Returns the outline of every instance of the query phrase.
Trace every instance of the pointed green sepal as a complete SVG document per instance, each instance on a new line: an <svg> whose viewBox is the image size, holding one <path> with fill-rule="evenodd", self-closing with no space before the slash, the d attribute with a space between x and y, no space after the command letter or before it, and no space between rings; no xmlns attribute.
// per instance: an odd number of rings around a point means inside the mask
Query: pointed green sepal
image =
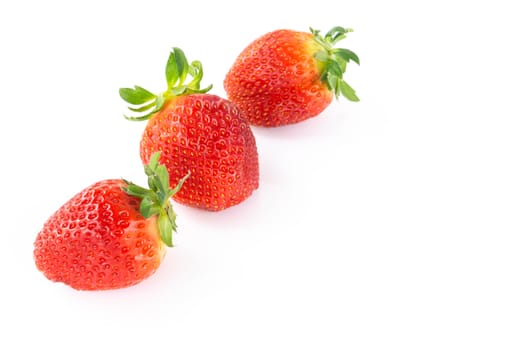
<svg viewBox="0 0 517 350"><path fill-rule="evenodd" d="M176 83L178 79L179 75L174 51L171 51L166 65L166 79L168 87L168 89L171 89Z"/></svg>
<svg viewBox="0 0 517 350"><path fill-rule="evenodd" d="M129 104L128 109L132 115L124 115L124 118L131 121L139 121L148 120L156 113L161 110L166 101L178 96L198 93L199 94L208 92L212 88L212 84L202 89L200 86L203 75L203 70L201 62L195 61L189 64L184 52L175 46L171 51L168 58L165 69L165 74L167 85L167 90L157 95L139 86L132 88L119 88L119 94L123 100ZM186 82L188 75L192 78L190 82Z"/></svg>
<svg viewBox="0 0 517 350"><path fill-rule="evenodd" d="M120 97L125 101L133 105L140 105L150 101L157 97L155 95L142 87L134 85L136 86L133 88L120 88L119 93Z"/></svg>
<svg viewBox="0 0 517 350"><path fill-rule="evenodd" d="M354 89L345 81L343 80L338 80L338 86L340 94L344 96L351 101L356 102L360 101L359 100Z"/></svg>
<svg viewBox="0 0 517 350"><path fill-rule="evenodd" d="M188 73L189 66L188 61L183 51L175 46L170 53L166 66L166 79L168 87L168 90L171 90L176 84L179 80L179 86L183 83Z"/></svg>
<svg viewBox="0 0 517 350"><path fill-rule="evenodd" d="M172 239L173 227L171 220L171 219L166 212L163 212L159 215L158 220L158 225L161 239L167 246L172 247L173 245Z"/></svg>
<svg viewBox="0 0 517 350"><path fill-rule="evenodd" d="M333 54L338 58L347 62L351 60L357 64L360 65L360 61L358 56L353 52L351 50L340 48L336 48L332 50Z"/></svg>
<svg viewBox="0 0 517 350"><path fill-rule="evenodd" d="M189 64L184 52L180 49L174 46L173 51L175 54L175 60L177 67L179 83L179 85L183 84L188 74L189 70Z"/></svg>
<svg viewBox="0 0 517 350"><path fill-rule="evenodd" d="M149 196L143 197L140 206L140 211L142 215L146 218L149 218L160 213L160 208L157 204L155 200Z"/></svg>
<svg viewBox="0 0 517 350"><path fill-rule="evenodd" d="M140 212L146 219L156 215L158 216L157 221L161 239L168 246L173 247L172 236L176 232L177 226L175 221L177 216L174 211L170 200L172 196L178 192L185 181L190 175L189 171L186 176L182 178L174 188L170 189L169 179L169 175L165 166L159 163L160 152L156 152L151 157L147 165L144 166L145 173L148 177L148 184L149 188L145 188L128 181L124 180L125 184L122 188L127 194L141 199L140 208Z"/></svg>
<svg viewBox="0 0 517 350"><path fill-rule="evenodd" d="M145 112L156 106L156 101L152 101L151 103L143 105L142 106L137 108L129 107L127 108L131 111L137 113Z"/></svg>
<svg viewBox="0 0 517 350"><path fill-rule="evenodd" d="M171 197L175 195L181 188L183 185L183 184L188 178L191 174L189 170L188 172L183 178L179 180L178 184L172 189L171 188L171 193L170 195Z"/></svg>
<svg viewBox="0 0 517 350"><path fill-rule="evenodd" d="M343 96L349 100L355 102L359 101L354 89L342 78L347 68L347 64L351 61L359 65L360 63L359 57L352 51L344 48L333 48L336 43L346 38L347 33L353 32L353 29L336 26L328 31L323 37L318 30L310 29L315 41L321 47L318 51L314 53L314 57L318 62L320 69L321 80L326 84L329 90L333 92L336 98Z"/></svg>
<svg viewBox="0 0 517 350"><path fill-rule="evenodd" d="M346 38L346 34L350 32L353 32L353 29L349 28L345 28L338 26L336 26L328 31L325 36L324 40L329 43L333 46L334 45L341 40L345 38Z"/></svg>

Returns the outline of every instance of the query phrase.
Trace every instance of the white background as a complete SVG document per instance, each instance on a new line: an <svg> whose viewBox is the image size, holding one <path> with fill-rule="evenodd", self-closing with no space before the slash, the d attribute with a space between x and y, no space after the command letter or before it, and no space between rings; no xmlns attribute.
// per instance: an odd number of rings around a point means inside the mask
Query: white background
<svg viewBox="0 0 517 350"><path fill-rule="evenodd" d="M291 2L167 1L33 1L4 1L0 7L0 53L1 230L0 349L106 349L110 348L225 349L517 349L517 191L516 24L510 1L295 1ZM204 62L206 84L214 83L213 93L225 96L222 80L236 56L252 39L280 27L306 31L311 26L325 31L338 24L356 29L341 44L360 55L361 67L350 65L346 80L355 88L362 102L335 101L322 115L300 124L276 129L253 128L259 149L261 177L259 190L242 205L214 214L175 204L180 232L157 273L136 287L106 292L79 292L45 279L32 262L32 243L45 220L77 191L101 179L125 177L141 184L144 179L137 148L145 123L130 123L122 118L124 107L117 88L138 84L158 93L165 88L164 67L170 47L180 46L190 58Z"/></svg>

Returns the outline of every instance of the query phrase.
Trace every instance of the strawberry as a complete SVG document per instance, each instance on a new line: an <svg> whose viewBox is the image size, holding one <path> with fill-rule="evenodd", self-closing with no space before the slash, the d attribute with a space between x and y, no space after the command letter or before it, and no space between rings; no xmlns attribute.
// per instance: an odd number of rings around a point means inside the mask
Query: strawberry
<svg viewBox="0 0 517 350"><path fill-rule="evenodd" d="M145 167L150 190L121 179L111 179L100 181L84 189L68 201L48 219L38 234L34 244L34 257L37 268L51 281L62 282L77 290L101 290L122 288L137 284L154 273L160 265L166 251L165 246L172 246L172 233L176 231L175 214L170 203L170 197L177 193L188 175L183 178L173 190L169 186L169 178L165 167L158 164L159 153L156 153Z"/></svg>
<svg viewBox="0 0 517 350"><path fill-rule="evenodd" d="M322 37L318 31L311 28L311 33L288 30L277 30L266 34L249 44L239 55L225 77L224 86L229 100L235 103L243 112L250 123L254 125L270 127L296 123L318 115L332 102L334 94L337 98L341 95L352 101L359 101L354 91L342 78L348 64L351 60L359 65L359 58L355 53L347 49L332 47L339 41L345 38L347 33L353 30L340 27L335 27Z"/></svg>
<svg viewBox="0 0 517 350"><path fill-rule="evenodd" d="M125 117L130 120L148 120L140 142L140 156L144 164L155 151L161 151L161 162L167 167L172 183L176 182L189 170L191 174L189 180L173 199L186 205L213 211L219 211L242 202L258 187L259 172L256 142L248 123L236 106L226 99L206 93L212 86L200 90L200 82L203 75L202 64L198 61L188 62L183 51L174 47L169 56L165 70L168 89L164 92L156 95L139 86L132 88L120 88L120 97L130 104L129 109L134 115ZM189 74L193 77L188 85L185 80Z"/></svg>

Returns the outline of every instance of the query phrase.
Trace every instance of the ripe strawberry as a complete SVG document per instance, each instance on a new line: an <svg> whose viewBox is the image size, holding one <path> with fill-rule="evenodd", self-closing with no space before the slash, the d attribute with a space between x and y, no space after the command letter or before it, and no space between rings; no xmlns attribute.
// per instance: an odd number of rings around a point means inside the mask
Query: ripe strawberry
<svg viewBox="0 0 517 350"><path fill-rule="evenodd" d="M169 188L169 178L165 167L158 164L159 153L155 153L145 168L150 189L146 189L124 180L116 179L103 180L84 189L66 203L49 218L37 236L34 245L34 257L37 268L49 279L56 282L62 282L77 290L100 290L122 288L137 284L154 273L159 266L166 252L165 245L172 246L172 231L176 232L175 214L170 203L170 197L178 191L188 175L182 179L174 189Z"/></svg>
<svg viewBox="0 0 517 350"><path fill-rule="evenodd" d="M311 29L311 33L283 30L273 31L255 40L242 51L225 77L224 85L229 100L235 103L243 112L251 124L270 127L296 123L319 114L331 103L334 94L337 99L341 94L352 101L359 101L354 91L342 78L350 59L359 65L359 57L350 50L332 47L339 41L345 38L347 33L353 30L335 26L323 38L317 30Z"/></svg>
<svg viewBox="0 0 517 350"><path fill-rule="evenodd" d="M120 96L131 105L128 110L137 113L148 113L141 116L125 117L130 120L149 120L140 142L140 157L145 164L153 152L161 151L161 162L168 168L171 183L177 182L188 170L192 175L181 191L174 196L175 201L191 206L216 211L224 209L237 204L249 197L258 186L259 175L257 150L254 136L246 120L235 105L227 100L215 95L205 94L211 87L200 89L200 83L203 73L200 61L193 61L190 66L184 54L178 47L171 51L166 67L167 90L158 96L138 86L120 89ZM183 83L189 73L193 80L187 84Z"/></svg>

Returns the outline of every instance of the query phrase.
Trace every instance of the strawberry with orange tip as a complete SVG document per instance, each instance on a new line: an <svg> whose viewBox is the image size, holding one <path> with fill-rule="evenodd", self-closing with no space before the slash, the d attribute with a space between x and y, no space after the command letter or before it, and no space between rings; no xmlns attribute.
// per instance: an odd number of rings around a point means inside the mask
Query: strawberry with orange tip
<svg viewBox="0 0 517 350"><path fill-rule="evenodd" d="M278 30L265 34L248 45L239 55L225 77L224 85L229 100L237 105L252 125L271 127L297 123L320 114L332 101L334 97L343 96L351 101L359 101L354 89L342 78L349 62L360 64L359 57L351 50L333 47L353 30L335 26L323 37L318 30L311 29L309 33L291 30Z"/></svg>

